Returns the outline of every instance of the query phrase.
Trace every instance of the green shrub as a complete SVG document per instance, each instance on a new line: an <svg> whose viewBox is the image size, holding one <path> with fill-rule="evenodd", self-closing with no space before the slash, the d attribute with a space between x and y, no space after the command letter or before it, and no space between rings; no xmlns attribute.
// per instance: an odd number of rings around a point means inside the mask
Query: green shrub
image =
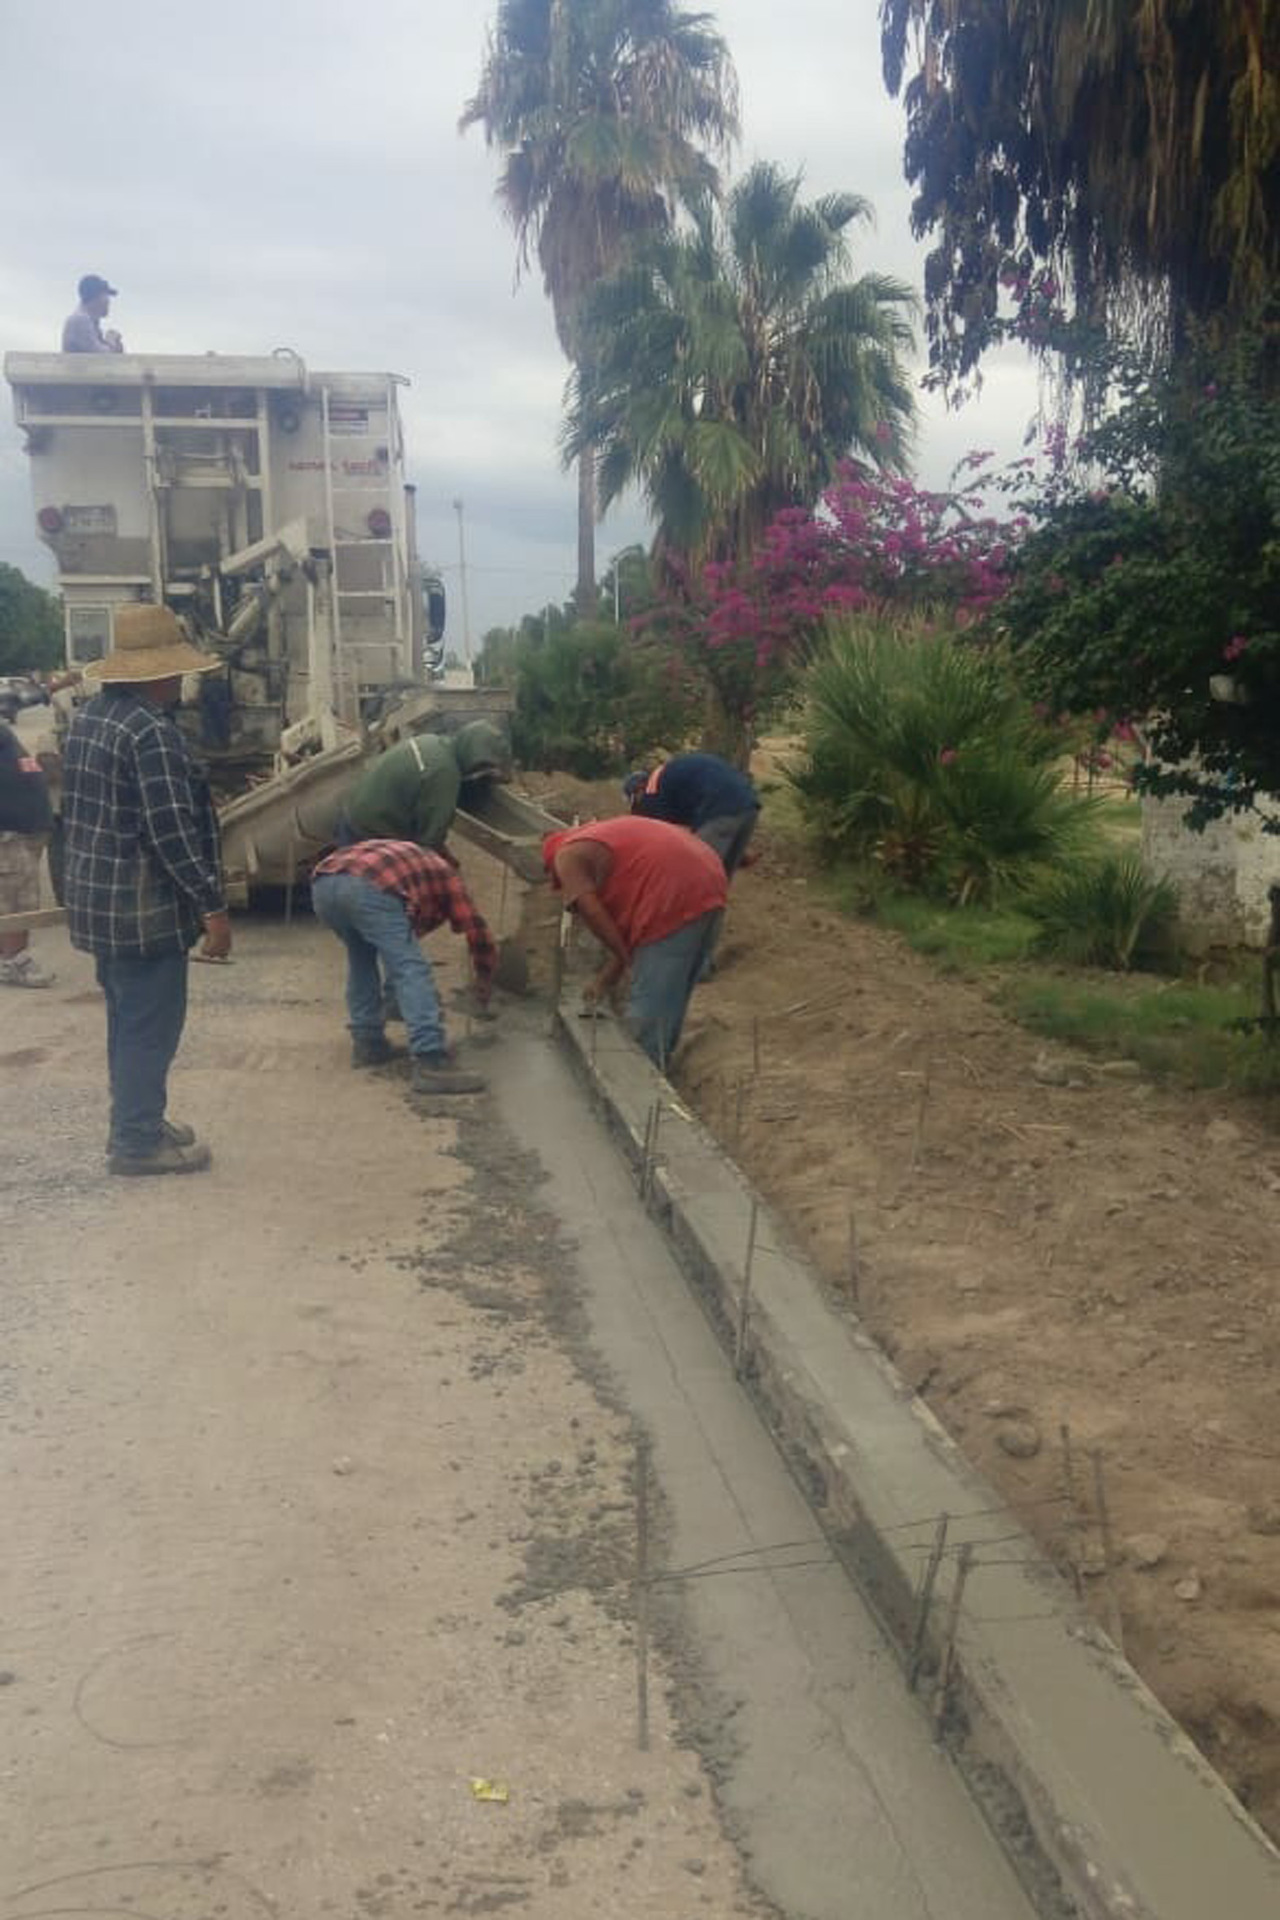
<svg viewBox="0 0 1280 1920"><path fill-rule="evenodd" d="M596 778L622 771L660 746L680 745L696 727L700 712L701 690L691 685L679 659L667 650L637 642L626 627L585 621L563 630L521 636L514 644L510 669L516 690L512 734L515 757L526 766L569 772L581 778Z"/></svg>
<svg viewBox="0 0 1280 1920"><path fill-rule="evenodd" d="M1149 877L1137 855L1129 853L1063 868L1044 878L1027 896L1026 907L1039 924L1036 949L1072 965L1099 967L1125 972L1144 957L1168 956L1172 946L1172 931L1177 909L1177 892L1168 880Z"/></svg>
<svg viewBox="0 0 1280 1920"><path fill-rule="evenodd" d="M1065 790L1053 761L1060 743L1034 714L1013 681L1002 655L947 634L857 621L837 627L807 673L802 731L808 758L792 777L820 846L831 857L876 862L895 883L959 900L990 900L1006 887L1077 852L1092 832L1092 809Z"/></svg>

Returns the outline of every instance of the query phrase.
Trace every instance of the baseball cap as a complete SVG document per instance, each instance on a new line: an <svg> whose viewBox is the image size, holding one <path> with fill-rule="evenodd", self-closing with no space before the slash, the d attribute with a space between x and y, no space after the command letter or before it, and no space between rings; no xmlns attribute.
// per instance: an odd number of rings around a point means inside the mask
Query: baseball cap
<svg viewBox="0 0 1280 1920"><path fill-rule="evenodd" d="M119 291L100 275L89 274L82 277L78 284L78 295L82 301L99 297L105 294L114 297Z"/></svg>

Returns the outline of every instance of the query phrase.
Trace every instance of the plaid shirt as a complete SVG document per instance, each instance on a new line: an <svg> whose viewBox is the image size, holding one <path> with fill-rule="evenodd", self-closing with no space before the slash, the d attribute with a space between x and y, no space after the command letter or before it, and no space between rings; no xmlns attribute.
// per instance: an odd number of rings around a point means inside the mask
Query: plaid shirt
<svg viewBox="0 0 1280 1920"><path fill-rule="evenodd" d="M72 944L95 955L146 955L185 950L197 940L204 916L224 909L218 826L207 782L174 719L144 700L136 688L123 686L101 690L74 716L64 752L63 815L66 839L65 893Z"/></svg>
<svg viewBox="0 0 1280 1920"><path fill-rule="evenodd" d="M421 938L446 922L453 931L466 937L478 983L487 988L497 968L497 950L486 922L476 909L462 879L447 859L407 841L373 838L333 852L316 866L312 878L352 874L402 899L414 934Z"/></svg>

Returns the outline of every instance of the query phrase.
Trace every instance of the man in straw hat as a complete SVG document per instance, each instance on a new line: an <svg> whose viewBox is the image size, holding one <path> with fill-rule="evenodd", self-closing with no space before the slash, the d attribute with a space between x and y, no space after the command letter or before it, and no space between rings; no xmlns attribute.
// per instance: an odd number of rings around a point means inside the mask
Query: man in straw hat
<svg viewBox="0 0 1280 1920"><path fill-rule="evenodd" d="M170 712L179 701L183 675L208 671L219 663L191 646L174 614L165 607L129 603L116 611L113 651L85 671L101 688L76 715L68 734L64 759L65 893L72 944L93 955L106 1002L111 1113L107 1168L115 1175L145 1175L199 1171L210 1164L210 1154L191 1131L166 1120L167 1076L186 1022L188 954L203 930L205 958L226 958L232 933L221 883L218 828L207 783Z"/></svg>

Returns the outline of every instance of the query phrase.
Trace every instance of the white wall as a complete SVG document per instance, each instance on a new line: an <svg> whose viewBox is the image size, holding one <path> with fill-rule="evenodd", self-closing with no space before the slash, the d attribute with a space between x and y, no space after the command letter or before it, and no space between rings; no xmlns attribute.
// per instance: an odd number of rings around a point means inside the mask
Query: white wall
<svg viewBox="0 0 1280 1920"><path fill-rule="evenodd" d="M1190 832L1183 823L1189 802L1186 798L1144 799L1142 841L1144 863L1151 873L1167 876L1179 889L1179 924L1185 944L1193 953L1222 945L1263 946L1270 919L1268 887L1280 881L1280 834L1263 832L1262 816L1280 820L1280 801L1266 800L1262 813L1239 814L1213 823L1202 833Z"/></svg>

